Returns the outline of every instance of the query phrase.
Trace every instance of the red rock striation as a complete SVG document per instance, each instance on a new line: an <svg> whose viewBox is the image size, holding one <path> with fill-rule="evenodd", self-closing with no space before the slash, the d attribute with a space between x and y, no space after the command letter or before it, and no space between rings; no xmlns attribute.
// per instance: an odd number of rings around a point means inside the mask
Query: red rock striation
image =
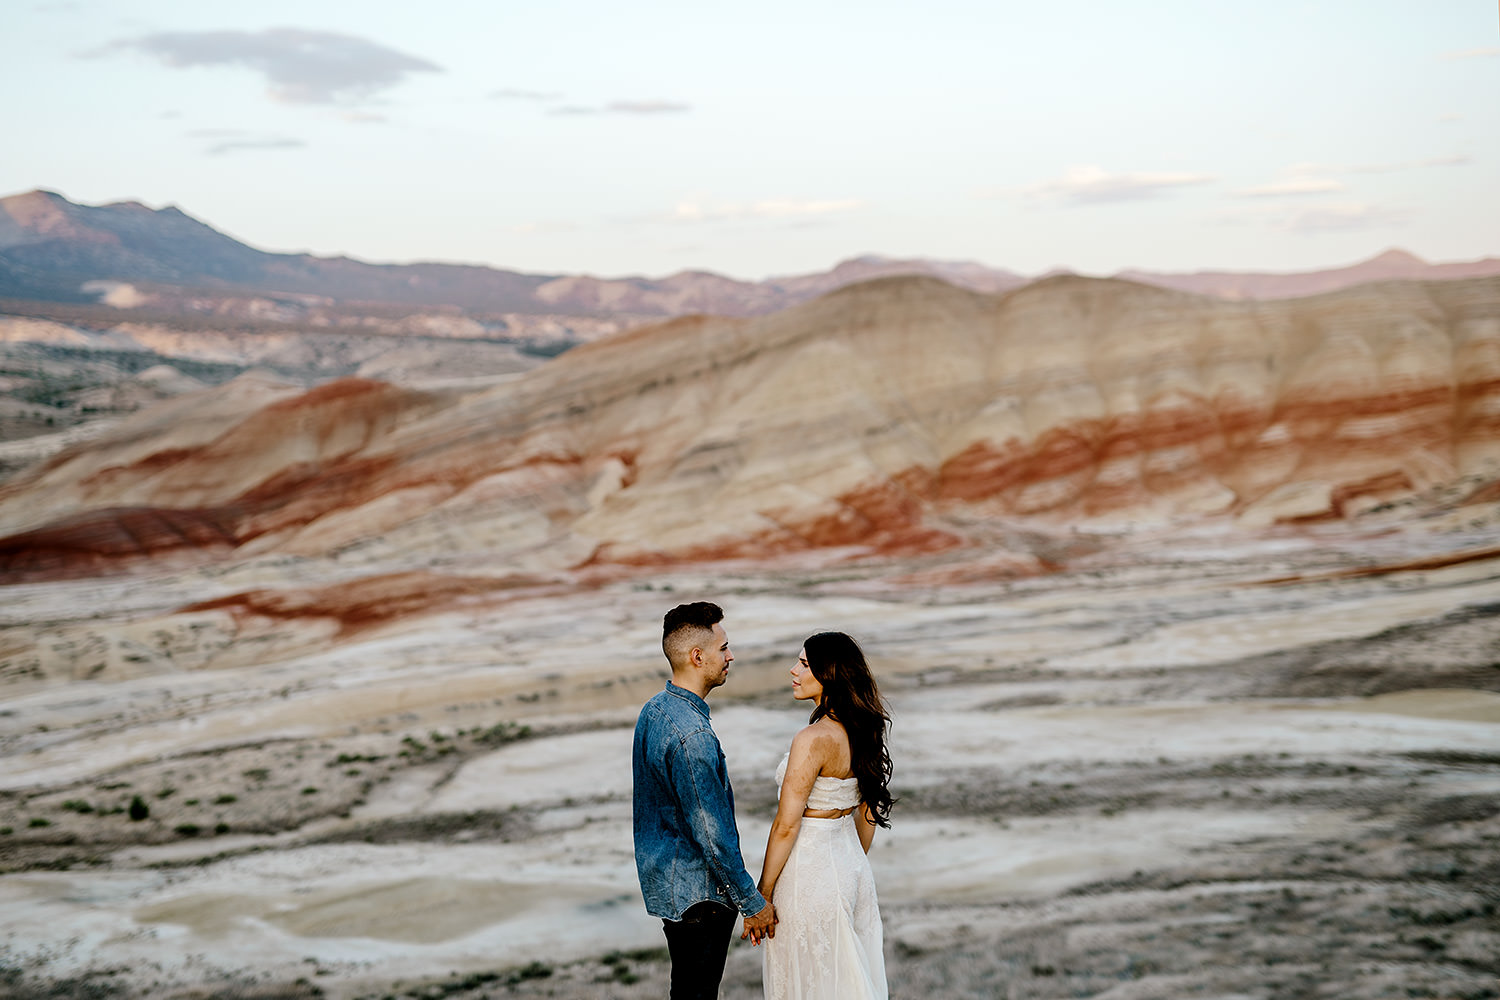
<svg viewBox="0 0 1500 1000"><path fill-rule="evenodd" d="M219 511L182 510L167 508L109 508L70 515L39 528L0 539L0 577L11 583L91 576L141 558L188 552L200 557L223 556L239 544L232 524Z"/></svg>
<svg viewBox="0 0 1500 1000"><path fill-rule="evenodd" d="M469 600L485 597L496 592L536 586L543 581L520 575L497 578L443 575L425 572L406 572L362 578L327 587L277 590L265 589L236 593L179 608L180 613L227 610L242 628L257 618L274 622L325 619L336 623L341 638L406 617L454 608Z"/></svg>
<svg viewBox="0 0 1500 1000"><path fill-rule="evenodd" d="M345 379L306 393L249 394L236 410L220 391L172 401L171 421L151 409L0 489L0 576L13 581L94 572L171 552L208 558L269 552L357 560L482 559L498 567L540 569L776 556L819 549L903 556L986 542L983 526L997 518L1057 526L1154 524L1212 515L1254 526L1353 516L1386 501L1500 467L1500 279L1388 283L1285 302L1225 302L1119 281L1058 277L1000 296L973 294L928 278L883 278L759 320L688 317L575 349L536 370L482 392L416 393L371 380Z"/></svg>

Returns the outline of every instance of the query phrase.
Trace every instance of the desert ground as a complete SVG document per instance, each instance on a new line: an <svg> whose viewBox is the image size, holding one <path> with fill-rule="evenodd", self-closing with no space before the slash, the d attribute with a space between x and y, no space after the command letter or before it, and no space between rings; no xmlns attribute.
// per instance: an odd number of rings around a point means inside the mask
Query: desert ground
<svg viewBox="0 0 1500 1000"><path fill-rule="evenodd" d="M1493 261L1432 267L1401 253L1317 275L1042 276L866 258L826 273L751 284L690 272L651 283L263 254L172 210L85 206L40 190L4 200L6 293L65 299L0 306L0 571L0 1000L642 998L665 995L665 944L636 887L630 831L629 745L637 707L664 683L661 615L680 601L719 601L738 659L711 703L734 781L746 862L756 872L774 805L773 767L807 714L790 696L787 672L808 633L841 628L862 640L892 707L896 808L873 850L893 995L899 998L1500 998L1500 281ZM733 946L724 996L759 996L759 952Z"/></svg>
<svg viewBox="0 0 1500 1000"><path fill-rule="evenodd" d="M806 634L843 628L863 641L893 711L896 811L873 848L893 997L1483 998L1500 996L1500 503L1246 533L1213 523L1114 537L1059 536L1071 555L1057 572L1017 577L953 555L844 561L836 551L769 564L726 563L521 584L439 612L398 617L332 641L333 624L243 622L237 649L209 620L179 613L198 596L295 578L297 566L278 556L216 568L7 587L0 639L43 628L54 638L50 657L7 679L0 729L0 997L646 998L664 996L667 970L660 927L642 908L631 854L629 748L636 708L667 676L658 646L661 613L681 600L719 601L737 657L728 683L709 698L734 781L746 862L757 872L774 803L773 767L806 714L789 696L787 670ZM725 977L726 998L760 996L759 952L736 941ZM90 649L127 649L130 635L140 653L92 665Z"/></svg>

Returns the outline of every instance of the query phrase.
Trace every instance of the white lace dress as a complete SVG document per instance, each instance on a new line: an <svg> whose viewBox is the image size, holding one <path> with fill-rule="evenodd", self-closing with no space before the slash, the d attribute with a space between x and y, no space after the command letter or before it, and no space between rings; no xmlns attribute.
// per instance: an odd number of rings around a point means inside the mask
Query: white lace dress
<svg viewBox="0 0 1500 1000"><path fill-rule="evenodd" d="M882 948L882 927L872 870L860 843L853 813L837 819L804 817L789 857L776 885L772 899L779 919L774 937L764 941L763 978L766 1000L885 1000L888 996ZM821 776L815 780L806 809L848 809L860 804L857 779L837 779ZM788 759L784 756L775 774L779 788L784 779Z"/></svg>

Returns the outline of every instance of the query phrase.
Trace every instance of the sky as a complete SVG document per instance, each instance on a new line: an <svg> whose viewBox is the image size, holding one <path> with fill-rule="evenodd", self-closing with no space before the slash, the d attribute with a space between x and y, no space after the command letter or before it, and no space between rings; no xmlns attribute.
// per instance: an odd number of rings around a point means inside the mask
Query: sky
<svg viewBox="0 0 1500 1000"><path fill-rule="evenodd" d="M450 261L536 273L660 277L691 268L745 279L813 272L860 255L966 260L1034 275L1058 267L1098 275L1127 269L1292 271L1348 264L1396 246L1436 262L1500 255L1500 10L1494 0L1150 0L921 0L760 0L755 5L702 2L261 0L254 4L172 0L9 0L3 33L0 195L45 188L87 205L129 200L178 208L259 249L347 255L374 262Z"/></svg>

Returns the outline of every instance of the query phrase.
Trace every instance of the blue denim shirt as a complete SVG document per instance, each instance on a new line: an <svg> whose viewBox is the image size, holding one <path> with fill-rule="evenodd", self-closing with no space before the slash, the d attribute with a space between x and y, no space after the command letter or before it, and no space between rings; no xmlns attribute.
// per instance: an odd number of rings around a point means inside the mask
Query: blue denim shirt
<svg viewBox="0 0 1500 1000"><path fill-rule="evenodd" d="M633 828L636 865L648 913L669 920L679 920L690 906L706 900L720 902L746 915L755 915L767 904L742 862L732 794L723 752L711 726L709 709L705 699L670 682L643 706L635 728L633 748Z"/></svg>

